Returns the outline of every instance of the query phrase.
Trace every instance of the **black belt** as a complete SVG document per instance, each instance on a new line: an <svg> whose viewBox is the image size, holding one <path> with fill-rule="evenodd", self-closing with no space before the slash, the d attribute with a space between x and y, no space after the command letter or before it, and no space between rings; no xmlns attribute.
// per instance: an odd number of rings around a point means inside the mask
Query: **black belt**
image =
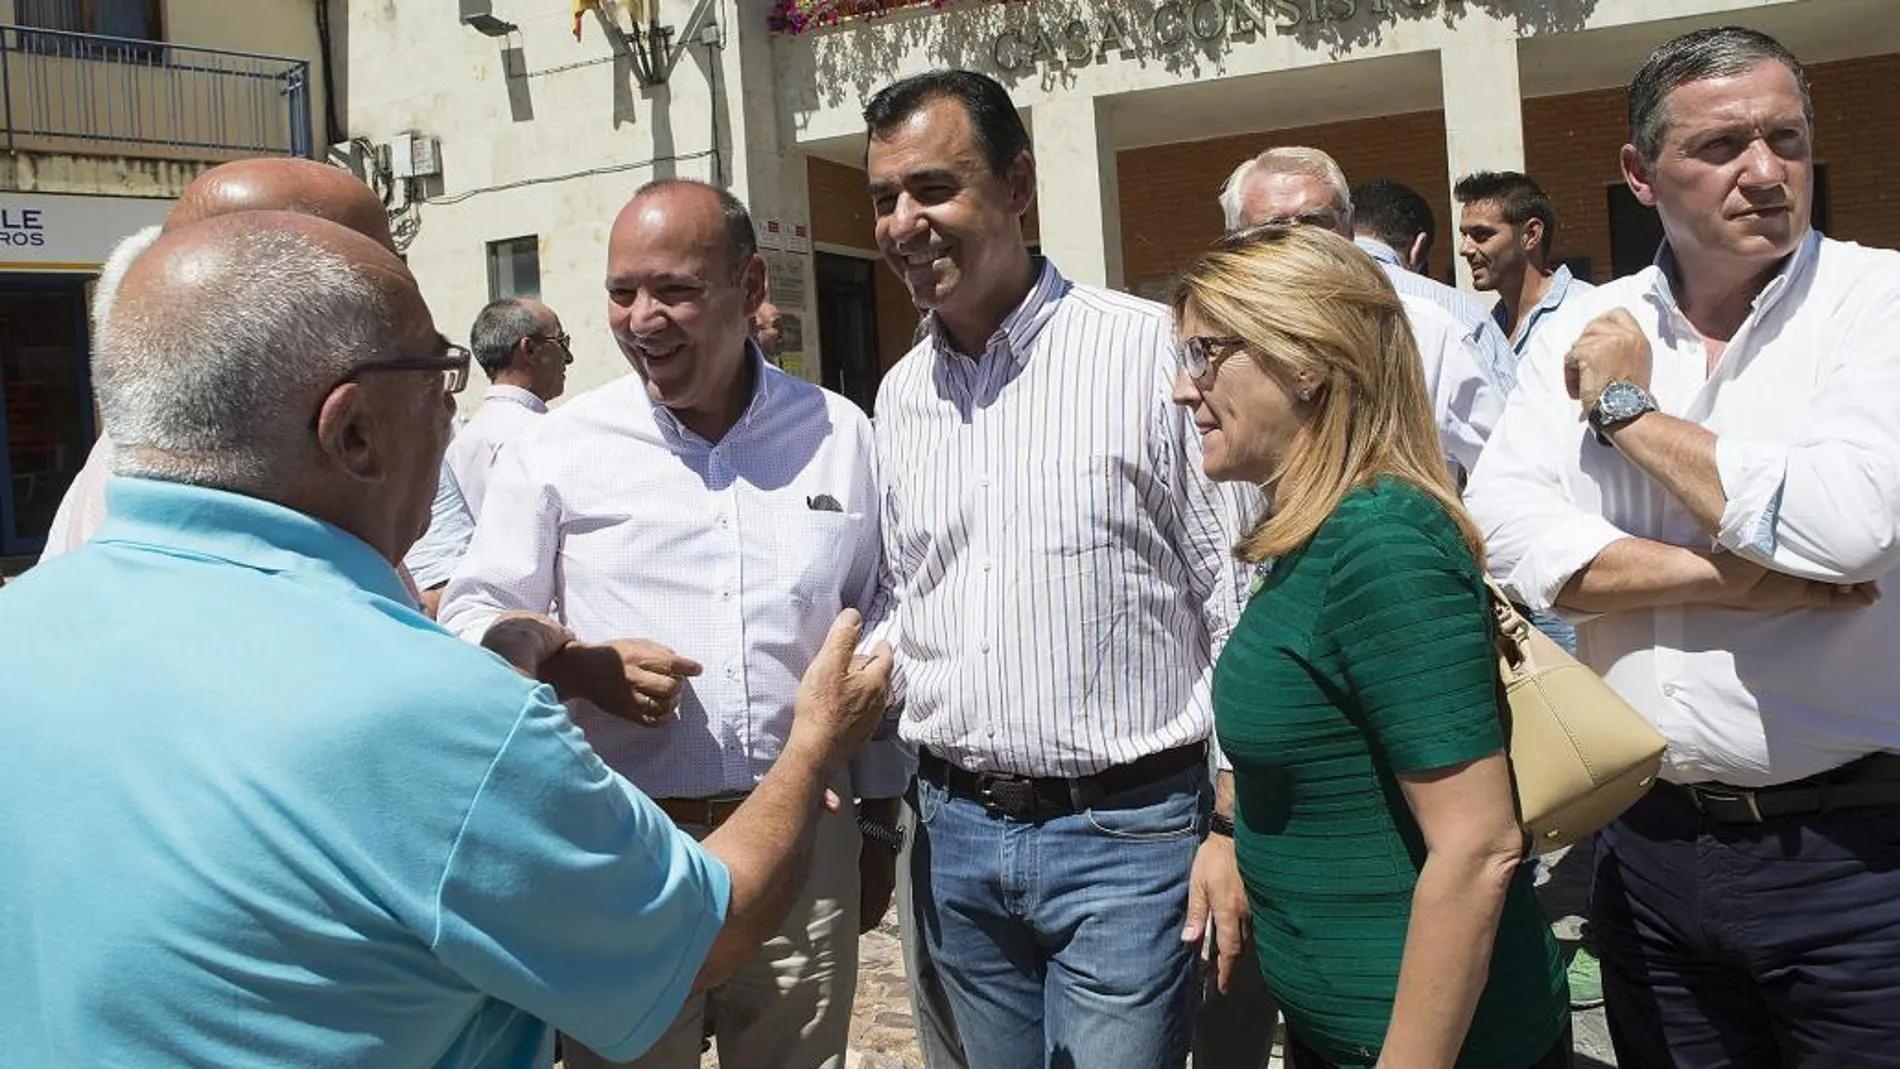
<svg viewBox="0 0 1900 1069"><path fill-rule="evenodd" d="M1878 806L1900 804L1900 755L1882 753L1872 755L1828 771L1790 783L1760 788L1743 788L1720 783L1678 784L1661 781L1659 786L1719 824L1758 824L1772 819Z"/></svg>
<svg viewBox="0 0 1900 1069"><path fill-rule="evenodd" d="M1169 778L1207 761L1204 742L1158 752L1090 775L1074 778L1020 776L1007 773L976 773L954 766L926 750L919 753L919 775L954 794L979 803L992 813L1025 821L1078 812L1094 806L1104 799Z"/></svg>

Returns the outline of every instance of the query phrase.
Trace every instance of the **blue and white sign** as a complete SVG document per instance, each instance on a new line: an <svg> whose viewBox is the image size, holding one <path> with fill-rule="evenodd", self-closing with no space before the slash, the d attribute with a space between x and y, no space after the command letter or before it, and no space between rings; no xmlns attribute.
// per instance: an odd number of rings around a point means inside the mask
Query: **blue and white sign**
<svg viewBox="0 0 1900 1069"><path fill-rule="evenodd" d="M0 271L59 271L88 273L96 271L119 241L144 227L162 223L174 202L165 199L20 193L0 193Z"/></svg>

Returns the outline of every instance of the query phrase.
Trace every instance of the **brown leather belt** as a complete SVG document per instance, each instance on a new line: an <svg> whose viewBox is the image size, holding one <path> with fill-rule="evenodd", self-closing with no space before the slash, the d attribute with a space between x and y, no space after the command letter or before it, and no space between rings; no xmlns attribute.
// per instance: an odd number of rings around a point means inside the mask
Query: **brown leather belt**
<svg viewBox="0 0 1900 1069"><path fill-rule="evenodd" d="M1117 794L1145 786L1207 763L1204 742L1158 752L1090 775L1074 778L1016 776L1008 773L975 773L953 765L926 750L919 753L918 776L941 786L953 794L976 802L995 814L1028 821L1079 812Z"/></svg>
<svg viewBox="0 0 1900 1069"><path fill-rule="evenodd" d="M1714 782L1683 785L1659 780L1659 787L1719 824L1757 824L1779 818L1877 806L1900 804L1900 755L1879 753L1795 782L1759 788L1745 788Z"/></svg>
<svg viewBox="0 0 1900 1069"><path fill-rule="evenodd" d="M656 805L679 825L716 829L732 816L744 802L749 795L739 794L694 799L684 798L661 798L653 799Z"/></svg>

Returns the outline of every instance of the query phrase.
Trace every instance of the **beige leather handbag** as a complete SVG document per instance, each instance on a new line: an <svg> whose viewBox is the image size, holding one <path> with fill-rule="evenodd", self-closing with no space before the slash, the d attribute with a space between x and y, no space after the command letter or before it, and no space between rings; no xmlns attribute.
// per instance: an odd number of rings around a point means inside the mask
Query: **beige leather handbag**
<svg viewBox="0 0 1900 1069"><path fill-rule="evenodd" d="M1659 771L1666 742L1657 730L1598 676L1529 624L1495 583L1486 578L1494 610L1493 644L1499 661L1500 704L1519 813L1530 855L1547 853L1582 840L1617 817L1649 791Z"/></svg>

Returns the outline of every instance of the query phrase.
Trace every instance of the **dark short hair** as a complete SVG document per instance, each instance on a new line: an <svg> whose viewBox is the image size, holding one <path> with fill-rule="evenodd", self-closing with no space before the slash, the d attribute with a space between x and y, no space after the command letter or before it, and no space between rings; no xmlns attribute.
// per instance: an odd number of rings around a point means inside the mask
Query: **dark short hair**
<svg viewBox="0 0 1900 1069"><path fill-rule="evenodd" d="M1429 245L1436 241L1436 218L1425 198L1414 190L1392 179L1381 177L1366 182L1351 190L1354 228L1368 233L1396 249L1405 250L1419 233L1426 234Z"/></svg>
<svg viewBox="0 0 1900 1069"><path fill-rule="evenodd" d="M901 79L879 90L864 107L863 115L870 139L886 138L895 128L929 104L946 99L955 100L969 117L976 141L993 175L1005 176L1021 153L1032 153L1032 142L1023 122L1003 85L985 75L967 70L953 69L927 72Z"/></svg>
<svg viewBox="0 0 1900 1069"><path fill-rule="evenodd" d="M630 200L638 200L669 189L685 187L703 189L716 197L719 203L729 266L734 278L738 277L758 250L756 230L744 203L726 189L699 180L686 178L667 178L650 181L638 188Z"/></svg>
<svg viewBox="0 0 1900 1069"><path fill-rule="evenodd" d="M533 306L526 298L504 298L490 302L480 310L470 330L470 349L476 361L491 381L510 367L518 343L522 338L534 336L539 326Z"/></svg>
<svg viewBox="0 0 1900 1069"><path fill-rule="evenodd" d="M1629 140L1645 163L1657 160L1669 121L1666 103L1669 92L1687 83L1740 74L1768 60L1784 64L1795 77L1810 128L1813 124L1813 106L1806 72L1793 53L1772 36L1747 27L1728 26L1694 31L1669 40L1654 50L1634 77L1628 91Z"/></svg>
<svg viewBox="0 0 1900 1069"><path fill-rule="evenodd" d="M1485 203L1495 205L1504 221L1514 227L1521 227L1534 218L1538 220L1543 228L1542 248L1547 257L1554 243L1558 224L1554 205L1540 185L1526 174L1512 171L1480 171L1460 179L1454 187L1454 197L1462 204Z"/></svg>

